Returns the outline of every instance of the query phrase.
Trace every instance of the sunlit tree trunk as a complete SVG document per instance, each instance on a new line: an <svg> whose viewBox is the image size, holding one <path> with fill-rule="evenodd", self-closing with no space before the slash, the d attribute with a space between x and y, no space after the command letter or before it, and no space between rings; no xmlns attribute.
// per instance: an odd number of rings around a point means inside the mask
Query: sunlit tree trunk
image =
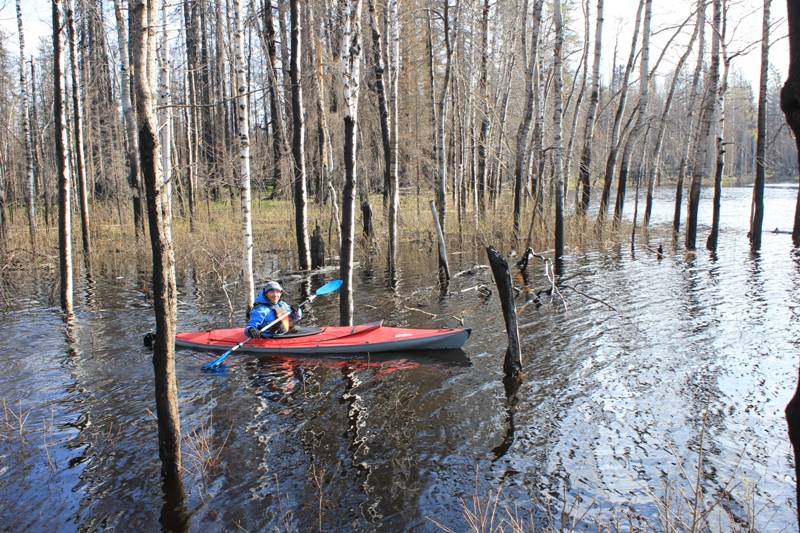
<svg viewBox="0 0 800 533"><path fill-rule="evenodd" d="M687 112L686 131L684 138L677 184L676 185L676 193L673 223L673 238L677 239L680 230L683 192L686 173L688 166L693 137L695 110L700 79L702 71L705 42L706 0L697 0L697 29L699 27L697 60L692 80Z"/></svg>
<svg viewBox="0 0 800 533"><path fill-rule="evenodd" d="M74 0L67 0L66 7L66 19L70 44L70 67L72 86L73 123L75 172L77 177L77 186L79 194L84 261L87 271L91 271L91 255L92 251L91 240L89 207L88 200L83 128L84 122L80 95L81 87L77 55L77 44L74 9Z"/></svg>
<svg viewBox="0 0 800 533"><path fill-rule="evenodd" d="M694 164L687 209L687 224L685 240L685 247L690 250L694 250L696 246L696 239L700 194L707 156L710 128L714 113L716 100L719 75L720 50L721 10L721 0L713 0L713 22L710 71L708 73L700 124L700 129L695 149Z"/></svg>
<svg viewBox="0 0 800 533"><path fill-rule="evenodd" d="M333 165L331 144L327 121L327 112L325 103L326 93L324 74L323 56L322 28L317 28L318 25L314 23L314 6L309 4L309 30L312 34L309 39L311 46L311 51L315 61L315 76L317 123L317 140L319 148L319 159L320 167L317 173L316 186L316 202L322 204L327 196L327 189L326 185L330 179Z"/></svg>
<svg viewBox="0 0 800 533"><path fill-rule="evenodd" d="M66 64L63 35L62 0L52 0L53 41L53 68L55 151L55 158L59 187L59 247L61 308L67 316L73 315L73 274L71 236L71 185L68 150L68 134L66 124L65 70Z"/></svg>
<svg viewBox="0 0 800 533"><path fill-rule="evenodd" d="M486 192L488 165L488 148L490 124L490 108L488 75L489 53L489 16L491 7L489 0L484 0L482 10L481 35L482 41L480 71L478 86L481 109L481 126L478 140L477 161L477 191L478 215L482 217L486 211ZM524 4L527 10L527 0ZM523 24L523 37L525 30Z"/></svg>
<svg viewBox="0 0 800 533"><path fill-rule="evenodd" d="M161 6L162 15L161 32L161 43L159 47L159 62L158 101L159 107L157 115L161 147L161 163L164 185L165 202L169 211L169 218L172 219L172 171L172 133L171 110L170 64L167 5L163 0Z"/></svg>
<svg viewBox="0 0 800 533"><path fill-rule="evenodd" d="M282 182L282 168L286 142L284 133L285 129L284 125L280 95L280 84L277 74L277 60L276 37L271 0L264 0L263 7L264 38L266 46L269 75L269 87L268 91L270 102L271 125L273 134L274 183L273 196Z"/></svg>
<svg viewBox="0 0 800 533"><path fill-rule="evenodd" d="M201 99L199 90L200 76L198 69L199 56L198 51L198 6L196 2L188 0L184 0L183 8L187 70L187 98L188 108L186 112L187 122L187 174L186 178L190 225L190 231L194 232L196 215L195 210L197 194L196 189L200 148L201 140L199 103Z"/></svg>
<svg viewBox="0 0 800 533"><path fill-rule="evenodd" d="M340 258L340 276L343 281L342 289L340 293L340 325L345 326L352 325L354 308L353 297L353 273L356 187L357 183L357 123L360 80L361 52L361 15L362 5L360 0L343 0L340 4L342 10L343 32L342 61L342 74L344 111L344 152L345 182L342 198L342 242Z"/></svg>
<svg viewBox="0 0 800 533"><path fill-rule="evenodd" d="M564 186L563 190L565 206L568 197L573 149L576 136L578 120L581 113L581 108L586 90L586 84L588 75L590 42L590 19L588 5L588 0L582 0L584 13L586 13L584 29L584 39L582 56L579 68L582 70L580 78L580 87L572 115L572 120L566 152L563 159L564 163ZM566 109L565 114L569 114L570 103L577 84L577 73L573 80L570 95L567 99Z"/></svg>
<svg viewBox="0 0 800 533"><path fill-rule="evenodd" d="M399 134L399 90L400 58L400 37L398 17L398 0L390 0L388 7L388 24L391 41L390 52L390 82L391 98L390 111L391 115L390 120L392 131L391 137L392 143L389 162L391 168L390 172L389 225L389 236L388 251L390 275L394 280L396 273L398 230L399 198L399 170L398 166Z"/></svg>
<svg viewBox="0 0 800 533"><path fill-rule="evenodd" d="M30 57L31 87L31 111L30 115L31 121L30 127L31 129L32 151L34 169L34 173L37 183L41 185L41 194L43 199L44 211L44 221L47 228L49 228L51 224L53 213L48 182L48 176L45 176L42 170L42 133L39 125L37 97L37 81L35 64L35 60L33 56Z"/></svg>
<svg viewBox="0 0 800 533"><path fill-rule="evenodd" d="M637 122L626 143L619 176L614 216L614 228L618 229L623 215L628 175L628 167L633 146L643 131L646 124L649 92L649 55L650 31L652 7L652 0L645 0L645 6L644 21L642 33L642 45L640 67L639 96ZM647 147L643 143L643 150Z"/></svg>
<svg viewBox="0 0 800 533"><path fill-rule="evenodd" d="M606 219L610 195L611 188L620 142L619 135L622 119L625 112L630 75L634 65L636 47L640 26L642 11L644 6L645 0L640 0L637 12L633 35L631 43L631 50L624 74L620 91L620 99L615 116L609 143L609 153L606 163L603 187L600 202L598 214L598 223L602 223Z"/></svg>
<svg viewBox="0 0 800 533"><path fill-rule="evenodd" d="M35 202L35 179L33 161L30 123L29 114L29 97L25 63L25 52L21 5L20 0L16 0L20 53L20 85L22 93L22 114L23 140L26 162L26 202L28 214L28 222L31 246L35 251L36 245Z"/></svg>
<svg viewBox="0 0 800 533"><path fill-rule="evenodd" d="M576 192L576 199L580 214L586 215L589 207L591 195L591 168L594 134L595 118L599 102L600 90L600 69L602 46L603 10L604 6L603 0L598 0L597 6L593 69L592 74L592 86L584 130L583 145L580 162L579 174Z"/></svg>
<svg viewBox="0 0 800 533"><path fill-rule="evenodd" d="M173 478L180 478L181 470L180 426L175 368L174 347L176 329L177 299L171 229L170 210L160 162L161 148L158 136L155 103L156 97L156 32L158 27L157 4L156 0L132 0L131 37L138 130L142 176L145 187L153 263L153 302L157 328L153 346L154 351L153 358L158 426L159 454L162 464L162 475Z"/></svg>
<svg viewBox="0 0 800 533"><path fill-rule="evenodd" d="M298 246L298 255L299 267L302 271L309 269L311 264L308 228L306 171L305 158L305 126L302 93L301 66L301 38L300 15L298 4L298 0L290 0L291 24L291 60L290 74L292 89L292 124L293 128L292 151L293 157L295 193L294 197L295 211L295 227Z"/></svg>
<svg viewBox="0 0 800 533"><path fill-rule="evenodd" d="M769 58L769 33L771 0L764 0L761 52L761 65L757 122L757 140L755 165L756 169L753 194L753 203L751 227L750 233L751 247L754 251L760 249L764 210L763 198L764 198L766 158L766 130L767 98ZM797 234L798 228L796 221L793 235ZM800 191L798 197L798 209L800 212ZM787 114L787 121L791 125L788 113ZM794 244L798 244L797 238Z"/></svg>
<svg viewBox="0 0 800 533"><path fill-rule="evenodd" d="M555 258L560 259L564 252L564 209L562 163L562 56L564 37L560 1L556 1L553 5L555 32L554 59L553 75L554 81L554 111L552 131L553 137L553 175L555 194Z"/></svg>
<svg viewBox="0 0 800 533"><path fill-rule="evenodd" d="M527 180L527 163L529 136L534 118L536 95L534 84L534 76L536 72L536 63L538 56L538 46L543 0L535 0L533 11L531 39L530 46L526 46L527 33L525 21L527 16L528 2L526 0L523 5L522 47L524 52L525 74L525 96L523 112L523 118L520 124L517 137L514 172L513 236L514 242L518 242L524 185ZM532 158L538 159L535 150Z"/></svg>
<svg viewBox="0 0 800 533"><path fill-rule="evenodd" d="M442 231L446 233L447 201L447 174L446 131L447 105L450 89L452 69L453 45L451 41L451 18L449 0L443 3L442 18L445 48L444 63L444 72L441 89L436 104L436 137L435 141L437 172L436 185L436 199L439 221ZM440 263L440 271L442 266Z"/></svg>
<svg viewBox="0 0 800 533"><path fill-rule="evenodd" d="M712 222L711 230L706 243L706 248L712 252L716 252L718 243L721 208L722 181L725 162L725 149L724 136L726 115L725 110L725 99L730 61L728 57L725 39L727 23L727 2L723 1L721 7L722 12L721 19L720 44L722 56L723 70L718 89L716 106L718 115L716 127L716 164L714 176L714 188Z"/></svg>
<svg viewBox="0 0 800 533"><path fill-rule="evenodd" d="M248 80L245 62L244 29L241 0L233 0L234 22L234 40L236 95L236 120L239 143L240 178L239 183L241 203L242 233L242 265L245 305L249 311L255 298L255 286L253 270L253 244L251 210L250 140L248 89Z"/></svg>
<svg viewBox="0 0 800 533"><path fill-rule="evenodd" d="M369 17L371 29L375 82L375 88L378 99L378 109L384 160L384 172L383 189L384 207L388 206L391 185L392 157L391 122L384 78L386 71L384 60L378 17L375 10L374 0L368 0Z"/></svg>

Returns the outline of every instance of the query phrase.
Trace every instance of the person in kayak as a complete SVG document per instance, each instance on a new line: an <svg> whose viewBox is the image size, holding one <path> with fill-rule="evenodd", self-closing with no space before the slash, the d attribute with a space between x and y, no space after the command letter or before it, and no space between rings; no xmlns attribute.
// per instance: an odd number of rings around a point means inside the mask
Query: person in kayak
<svg viewBox="0 0 800 533"><path fill-rule="evenodd" d="M278 282L270 280L258 294L254 302L250 317L245 328L245 334L252 338L269 337L286 333L291 326L291 322L300 320L303 316L302 311L297 305L290 305L281 300L282 288ZM278 319L281 315L285 315L279 321L262 333L262 328Z"/></svg>

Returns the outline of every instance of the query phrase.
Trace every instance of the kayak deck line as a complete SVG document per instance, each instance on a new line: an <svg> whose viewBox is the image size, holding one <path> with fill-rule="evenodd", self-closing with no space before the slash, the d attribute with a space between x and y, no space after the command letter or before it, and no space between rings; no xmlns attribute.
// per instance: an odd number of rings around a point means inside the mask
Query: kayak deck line
<svg viewBox="0 0 800 533"><path fill-rule="evenodd" d="M252 353L293 354L303 355L324 354L375 353L397 351L460 349L472 333L470 328L451 328L429 329L402 328L383 326L381 321L354 326L331 326L315 328L297 327L297 332L276 337L252 339L241 347L240 351ZM175 347L205 350L227 350L246 339L242 327L201 332L183 332L176 335ZM311 333L303 330L314 330Z"/></svg>

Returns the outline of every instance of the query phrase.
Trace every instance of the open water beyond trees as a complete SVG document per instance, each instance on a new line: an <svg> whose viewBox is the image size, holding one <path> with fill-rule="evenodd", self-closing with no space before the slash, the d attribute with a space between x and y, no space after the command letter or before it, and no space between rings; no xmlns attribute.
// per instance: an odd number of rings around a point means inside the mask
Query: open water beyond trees
<svg viewBox="0 0 800 533"><path fill-rule="evenodd" d="M0 455L0 516L5 531L29 531L438 531L437 523L460 532L469 529L464 510L491 512L497 500L495 523L514 515L526 524L545 523L565 506L591 530L628 513L635 524L661 530L660 501L688 516L697 485L713 532L751 525L754 531L797 531L792 457L783 411L796 386L800 336L800 258L787 233L765 233L761 253L751 254L747 234L751 189L724 189L719 256L687 252L651 232L650 248L664 247L662 260L640 243L633 254L629 243L568 248L561 290L568 306L528 292L517 297L525 379L509 399L501 377L506 340L498 296L463 290L481 284L494 288L488 269L454 279L445 298L435 288L437 253L430 241L403 243L399 284L393 291L381 264L355 272L356 323L385 319L385 324L420 327L467 326L474 330L463 352L308 358L229 356L227 374L201 374L200 370L215 354L184 350L177 352L184 459L183 493L160 480L151 353L141 344L153 321L147 269L128 257L99 258L92 280L77 280L75 321L65 326L58 308L57 270L5 272L1 389L4 415ZM226 297L217 275L179 260L179 330L229 327ZM768 188L764 228L791 230L797 188ZM336 294L317 298L305 316L308 326L338 323ZM285 283L287 300L297 301L334 277L336 272ZM670 226L672 189L659 189L652 223ZM488 262L483 249L451 255L451 273ZM534 292L549 287L540 264L531 261L526 282ZM277 257L271 265L257 265L259 283L287 264ZM699 242L707 236L711 201L703 198ZM244 324L244 314L237 309L232 323Z"/></svg>

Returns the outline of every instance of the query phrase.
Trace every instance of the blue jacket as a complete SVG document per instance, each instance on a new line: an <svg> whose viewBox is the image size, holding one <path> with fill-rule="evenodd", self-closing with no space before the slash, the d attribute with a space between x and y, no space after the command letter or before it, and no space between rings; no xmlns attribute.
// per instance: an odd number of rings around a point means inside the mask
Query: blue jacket
<svg viewBox="0 0 800 533"><path fill-rule="evenodd" d="M260 329L274 321L282 314L288 312L288 319L292 321L299 321L303 316L301 308L296 313L292 313L289 304L281 300L276 304L272 304L266 297L262 288L259 292L254 302L248 323L245 327L245 333L247 336L247 329L251 327ZM261 336L273 336L272 332L265 330Z"/></svg>

